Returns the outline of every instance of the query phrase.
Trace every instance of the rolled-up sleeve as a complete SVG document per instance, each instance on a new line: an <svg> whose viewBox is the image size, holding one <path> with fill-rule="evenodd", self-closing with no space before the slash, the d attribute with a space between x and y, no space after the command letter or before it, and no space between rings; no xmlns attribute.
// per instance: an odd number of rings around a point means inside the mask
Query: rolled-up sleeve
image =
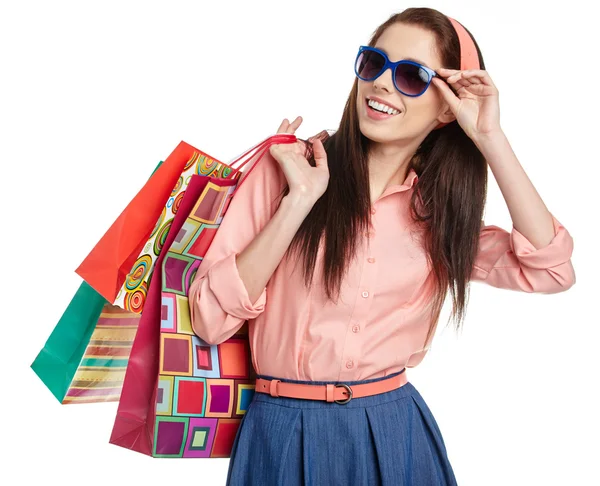
<svg viewBox="0 0 600 486"><path fill-rule="evenodd" d="M268 151L258 160L252 160L245 170L244 181L234 195L225 214L189 288L188 294L192 327L195 333L206 342L210 344L220 344L233 336L246 321L258 317L265 309L267 298L267 288L263 290L256 302L251 302L248 292L239 274L236 259L237 255L242 252L270 220L276 210L277 200L286 183L285 178L277 162ZM253 165L252 171L248 172Z"/></svg>
<svg viewBox="0 0 600 486"><path fill-rule="evenodd" d="M266 287L262 292L256 303L252 304L249 298L247 290L239 275L236 260L237 253L226 257L210 268L207 280L209 283L210 291L213 293L224 312L234 317L246 320L255 318L264 310L264 306L266 299Z"/></svg>
<svg viewBox="0 0 600 486"><path fill-rule="evenodd" d="M479 239L479 247L471 277L472 281L481 281L495 287L527 292L546 293L558 293L566 290L575 284L575 274L571 259L573 248L573 238L565 227L552 215L554 230L554 237L545 247L537 248L521 233L513 227L511 233L495 225L482 226Z"/></svg>

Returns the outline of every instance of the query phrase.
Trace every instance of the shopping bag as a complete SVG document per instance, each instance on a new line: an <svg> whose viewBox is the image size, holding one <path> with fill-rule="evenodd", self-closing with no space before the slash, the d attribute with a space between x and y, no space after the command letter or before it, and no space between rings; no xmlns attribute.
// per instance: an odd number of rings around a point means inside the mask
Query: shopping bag
<svg viewBox="0 0 600 486"><path fill-rule="evenodd" d="M246 179L239 179L239 173L228 179L199 175L192 176L156 263L128 364L110 443L156 457L228 457L241 420L254 392L255 373L251 361L246 323L238 333L220 345L209 345L196 336L191 327L187 292L237 189ZM280 134L266 139L242 156L239 169L253 160L252 170L273 143L295 143L296 137L291 134Z"/></svg>
<svg viewBox="0 0 600 486"><path fill-rule="evenodd" d="M168 233L182 201L192 176L196 174L224 179L240 175L229 166L220 162L203 152L194 150L191 154L173 188L149 237L144 244L142 249L125 279L118 292L113 304L132 312L141 313L142 311L148 288L148 282L164 244ZM192 147L186 144L188 148Z"/></svg>
<svg viewBox="0 0 600 486"><path fill-rule="evenodd" d="M43 347L31 365L33 370L58 400L62 402L69 388L105 303L107 301L84 281L78 289Z"/></svg>
<svg viewBox="0 0 600 486"><path fill-rule="evenodd" d="M76 270L77 274L109 302L114 303L121 287L130 273L151 234L161 223L160 219L164 207L186 166L191 163L195 149L182 140L175 149L155 171L148 181L140 190L90 252ZM137 292L136 299L139 306L141 293Z"/></svg>
<svg viewBox="0 0 600 486"><path fill-rule="evenodd" d="M61 403L76 403L110 401L118 401L131 347L140 316L110 304L84 281L79 288L48 339L30 367Z"/></svg>
<svg viewBox="0 0 600 486"><path fill-rule="evenodd" d="M118 400L129 355L139 316L114 307L84 280L76 292L45 344L31 365L32 369L61 403L76 403ZM149 178L151 178L164 162L160 160Z"/></svg>

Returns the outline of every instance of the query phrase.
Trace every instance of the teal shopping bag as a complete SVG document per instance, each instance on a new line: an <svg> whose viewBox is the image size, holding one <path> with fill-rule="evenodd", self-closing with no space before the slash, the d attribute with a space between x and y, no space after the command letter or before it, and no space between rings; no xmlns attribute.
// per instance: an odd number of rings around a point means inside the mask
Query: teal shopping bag
<svg viewBox="0 0 600 486"><path fill-rule="evenodd" d="M90 286L83 281L70 303L42 349L31 366L33 370L58 400L62 402L67 392L97 323L101 313L107 301Z"/></svg>
<svg viewBox="0 0 600 486"><path fill-rule="evenodd" d="M62 403L76 403L118 400L131 347L140 316L114 306L88 284L85 280L80 286L43 347L31 365L33 370L52 393ZM152 172L151 177L164 162L160 161Z"/></svg>

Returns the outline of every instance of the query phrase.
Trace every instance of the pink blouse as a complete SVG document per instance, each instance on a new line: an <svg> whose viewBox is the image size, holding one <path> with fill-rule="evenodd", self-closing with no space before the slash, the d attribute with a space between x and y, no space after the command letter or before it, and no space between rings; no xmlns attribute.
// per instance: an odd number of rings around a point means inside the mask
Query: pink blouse
<svg viewBox="0 0 600 486"><path fill-rule="evenodd" d="M254 368L258 374L300 380L345 381L378 378L419 364L429 349L424 343L430 324L427 313L433 275L424 252L411 231L408 204L417 176L412 169L403 184L388 187L373 205L371 230L363 235L362 244L343 283L338 304L326 300L321 281L322 248L319 253L312 288L305 288L300 271L292 272L293 262L285 256L257 301L251 302L236 265L236 258L262 229L276 211L275 200L287 182L277 163L267 151L236 193L189 290L190 309L193 331L208 344L219 344L228 339L248 320L249 340ZM527 292L555 293L567 290L576 282L571 260L573 240L567 229L553 217L555 236L547 246L538 250L514 227L510 233L496 226L482 226L479 249L471 279L484 282L495 287Z"/></svg>

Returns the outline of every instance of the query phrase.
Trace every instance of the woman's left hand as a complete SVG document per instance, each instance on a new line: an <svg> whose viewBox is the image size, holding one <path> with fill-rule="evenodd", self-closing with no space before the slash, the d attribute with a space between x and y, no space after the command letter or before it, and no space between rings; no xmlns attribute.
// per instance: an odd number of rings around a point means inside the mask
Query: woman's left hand
<svg viewBox="0 0 600 486"><path fill-rule="evenodd" d="M440 90L444 99L448 103L460 126L472 140L487 136L497 131L501 131L499 119L499 93L497 89L486 70L459 70L440 68L437 72L441 78L445 78L446 82L436 76L431 80ZM455 92L447 85L454 87Z"/></svg>

